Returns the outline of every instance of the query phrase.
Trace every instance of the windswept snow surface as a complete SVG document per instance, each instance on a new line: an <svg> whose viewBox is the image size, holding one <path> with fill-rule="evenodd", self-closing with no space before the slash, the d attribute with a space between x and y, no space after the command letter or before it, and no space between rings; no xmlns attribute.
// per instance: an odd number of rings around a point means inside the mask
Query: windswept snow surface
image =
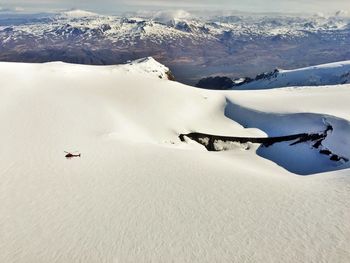
<svg viewBox="0 0 350 263"><path fill-rule="evenodd" d="M338 62L309 67L292 70L275 70L274 72L262 74L258 76L255 80L247 81L234 87L234 89L267 89L284 87L297 86L310 86L333 85L350 83L350 61L344 61L342 62Z"/></svg>
<svg viewBox="0 0 350 263"><path fill-rule="evenodd" d="M0 91L1 146L0 151L0 262L329 262L350 262L350 174L346 165L333 172L301 176L289 172L272 161L258 156L254 144L249 151L238 146L227 152L209 153L201 145L189 140L186 144L180 141L177 135L194 131L247 137L289 132L282 124L264 122L265 115L248 115L257 111L278 117L282 114L307 113L331 117L326 120L339 120L328 142L327 147L333 147L349 156L348 122L350 118L350 85L328 87L268 90L264 91L210 91L194 88L161 78L168 69L149 58L118 66L85 66L60 63L34 64L0 63L1 86ZM314 120L299 120L300 127L291 123L290 132L310 130L314 131L324 127ZM235 115L235 106L245 107L246 124ZM65 151L79 151L83 157L69 160L64 159Z"/></svg>

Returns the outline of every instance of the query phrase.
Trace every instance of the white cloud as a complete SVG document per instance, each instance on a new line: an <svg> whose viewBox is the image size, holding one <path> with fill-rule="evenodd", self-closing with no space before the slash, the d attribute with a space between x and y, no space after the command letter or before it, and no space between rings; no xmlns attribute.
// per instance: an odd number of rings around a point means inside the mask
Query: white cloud
<svg viewBox="0 0 350 263"><path fill-rule="evenodd" d="M344 17L349 16L349 12L346 10L338 10L335 14L335 16L340 17Z"/></svg>
<svg viewBox="0 0 350 263"><path fill-rule="evenodd" d="M18 12L22 12L25 11L25 8L21 7L16 7L15 6L14 11Z"/></svg>
<svg viewBox="0 0 350 263"><path fill-rule="evenodd" d="M24 12L25 10L25 8L19 7L1 7L0 5L0 13L11 13Z"/></svg>
<svg viewBox="0 0 350 263"><path fill-rule="evenodd" d="M153 20L163 23L167 23L167 22L175 20L179 20L189 18L191 17L191 14L188 12L184 10L163 10L165 11L160 11L156 13L153 17Z"/></svg>

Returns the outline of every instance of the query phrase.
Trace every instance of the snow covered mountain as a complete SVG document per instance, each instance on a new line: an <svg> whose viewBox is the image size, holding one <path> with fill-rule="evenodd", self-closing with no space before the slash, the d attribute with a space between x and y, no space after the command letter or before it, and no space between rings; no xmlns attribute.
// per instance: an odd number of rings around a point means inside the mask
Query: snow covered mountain
<svg viewBox="0 0 350 263"><path fill-rule="evenodd" d="M305 17L274 15L275 16L240 14L225 16L212 16L202 17L183 12L159 12L147 15L131 14L123 17L98 15L87 11L71 10L66 12L55 14L21 15L8 15L0 14L0 60L5 61L43 62L56 60L84 64L116 64L142 57L153 56L173 70L178 79L184 82L194 84L201 78L221 74L231 77L245 76L252 77L263 71L269 71L274 67L293 68L349 59L350 18L335 16L325 17L315 16Z"/></svg>
<svg viewBox="0 0 350 263"><path fill-rule="evenodd" d="M339 62L304 68L292 70L281 70L277 69L273 72L260 74L254 79L246 79L233 86L233 89L266 89L295 86L312 86L333 85L350 83L350 61L342 61L344 62Z"/></svg>
<svg viewBox="0 0 350 263"><path fill-rule="evenodd" d="M296 262L300 261L345 263L350 261L349 193L350 185L350 85L250 91L207 91L167 80L168 69L150 57L116 66L93 66L69 64L58 62L35 64L0 62L0 111L1 126L0 169L0 262L7 262L218 262ZM77 158L65 159L65 151L80 154ZM217 152L208 151L210 144Z"/></svg>

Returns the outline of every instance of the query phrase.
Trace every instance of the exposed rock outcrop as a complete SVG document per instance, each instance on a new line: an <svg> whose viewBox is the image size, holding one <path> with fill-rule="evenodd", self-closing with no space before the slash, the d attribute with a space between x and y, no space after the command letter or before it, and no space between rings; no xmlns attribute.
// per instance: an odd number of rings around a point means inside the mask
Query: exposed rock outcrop
<svg viewBox="0 0 350 263"><path fill-rule="evenodd" d="M229 89L233 87L234 83L231 78L226 77L222 77L219 76L215 77L210 77L201 79L196 85L196 87L207 89L220 90L225 90Z"/></svg>
<svg viewBox="0 0 350 263"><path fill-rule="evenodd" d="M245 144L249 143L260 144L264 147L269 147L277 143L286 142L290 142L289 146L293 146L302 143L311 142L314 149L318 149L320 154L327 155L329 156L330 160L338 162L339 161L348 162L349 159L334 153L330 150L324 147L322 143L326 138L329 132L333 132L333 127L329 125L324 132L318 133L304 133L284 136L272 137L237 137L214 135L199 133L180 134L179 139L184 142L186 137L197 142L205 147L209 151L224 151L229 149L229 147L223 147L223 144L234 143Z"/></svg>

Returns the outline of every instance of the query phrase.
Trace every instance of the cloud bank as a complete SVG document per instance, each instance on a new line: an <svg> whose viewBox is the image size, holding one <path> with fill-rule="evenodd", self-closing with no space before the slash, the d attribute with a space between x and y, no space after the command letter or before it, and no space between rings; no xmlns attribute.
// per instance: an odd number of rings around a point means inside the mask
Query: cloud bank
<svg viewBox="0 0 350 263"><path fill-rule="evenodd" d="M43 11L51 9L68 9L73 8L86 9L90 11L110 12L115 13L124 11L151 10L172 8L185 9L212 9L223 10L227 9L254 12L307 12L311 13L320 12L335 12L338 10L350 11L350 0L260 0L247 0L243 1L239 0L189 0L185 1L181 0L120 0L84 0L80 1L56 0L0 0L0 5L3 9L11 9L21 7L28 10L38 10Z"/></svg>

